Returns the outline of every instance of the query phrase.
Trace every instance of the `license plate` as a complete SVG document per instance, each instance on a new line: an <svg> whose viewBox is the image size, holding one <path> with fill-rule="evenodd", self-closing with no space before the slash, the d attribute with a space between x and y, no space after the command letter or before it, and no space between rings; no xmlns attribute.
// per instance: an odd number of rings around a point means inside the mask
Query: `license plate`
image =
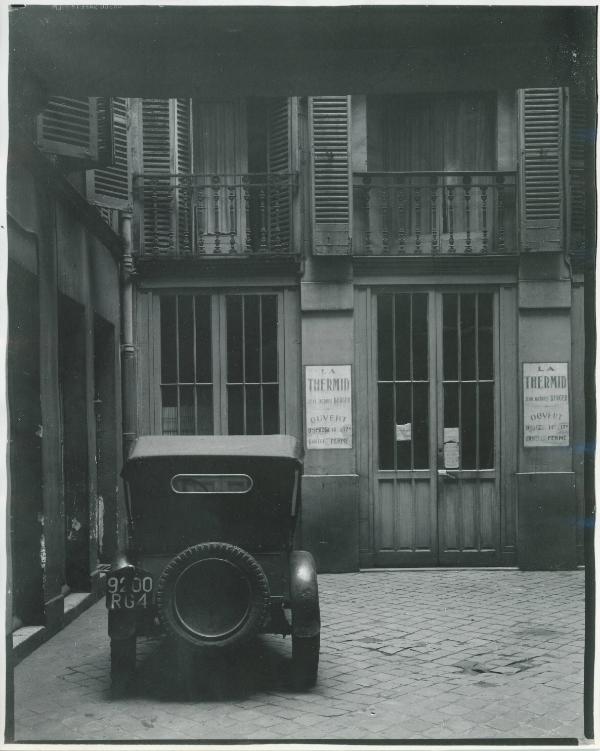
<svg viewBox="0 0 600 751"><path fill-rule="evenodd" d="M122 609L149 608L152 604L153 580L151 576L146 574L128 574L116 573L108 576L106 584L107 588L106 597L106 607L111 610Z"/></svg>

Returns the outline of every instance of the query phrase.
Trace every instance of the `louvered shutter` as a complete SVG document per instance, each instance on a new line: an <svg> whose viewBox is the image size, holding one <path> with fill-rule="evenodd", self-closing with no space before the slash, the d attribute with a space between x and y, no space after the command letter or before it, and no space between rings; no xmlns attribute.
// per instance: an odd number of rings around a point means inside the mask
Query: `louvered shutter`
<svg viewBox="0 0 600 751"><path fill-rule="evenodd" d="M593 199L593 185L590 185L589 165L593 164L593 154L588 154L590 143L593 143L592 128L589 124L588 97L585 90L578 88L572 88L569 93L569 174L570 196L570 228L569 251L578 255L585 254L587 246L587 227L590 211L589 201Z"/></svg>
<svg viewBox="0 0 600 751"><path fill-rule="evenodd" d="M267 129L268 145L267 151L269 180L269 246L276 251L289 251L291 247L292 209L292 184L290 176L292 172L292 160L293 125L297 110L297 98L277 98L268 101L268 131Z"/></svg>
<svg viewBox="0 0 600 751"><path fill-rule="evenodd" d="M172 105L174 124L174 141L173 145L175 150L173 161L176 188L175 192L177 219L177 245L179 253L192 253L192 237L191 214L192 192L191 175L192 171L190 131L191 127L191 107L189 99L174 99Z"/></svg>
<svg viewBox="0 0 600 751"><path fill-rule="evenodd" d="M101 123L104 118L107 122L106 127L99 128L100 140L100 154L104 153L107 163L106 167L88 171L87 180L87 190L88 200L96 205L113 209L127 209L130 204L130 168L128 130L128 115L129 101L125 98L112 98L108 103L108 107L99 109L99 118Z"/></svg>
<svg viewBox="0 0 600 751"><path fill-rule="evenodd" d="M97 98L82 98L52 97L43 111L37 117L37 144L40 149L48 153L91 161L95 161L98 156L98 125Z"/></svg>
<svg viewBox="0 0 600 751"><path fill-rule="evenodd" d="M350 117L350 98L346 96L332 96L328 97L313 97L310 101L310 113L312 158L313 254L334 255L351 253L352 202L351 196Z"/></svg>
<svg viewBox="0 0 600 751"><path fill-rule="evenodd" d="M174 242L171 205L171 152L170 103L169 99L142 99L142 197L143 203L142 242L144 254L167 253Z"/></svg>
<svg viewBox="0 0 600 751"><path fill-rule="evenodd" d="M519 90L520 140L521 243L524 251L543 251L560 250L564 248L565 231L564 148L565 103L563 88L537 88Z"/></svg>

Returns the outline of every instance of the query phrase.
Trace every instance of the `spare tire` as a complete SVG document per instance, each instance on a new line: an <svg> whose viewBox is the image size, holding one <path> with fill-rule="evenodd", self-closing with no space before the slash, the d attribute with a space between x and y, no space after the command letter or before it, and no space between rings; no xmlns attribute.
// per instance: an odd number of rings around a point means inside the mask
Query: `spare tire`
<svg viewBox="0 0 600 751"><path fill-rule="evenodd" d="M159 618L167 633L196 647L217 647L230 646L251 637L259 631L265 621L270 602L268 580L261 566L249 553L238 547L227 543L209 542L189 547L180 553L167 564L158 581L156 601Z"/></svg>

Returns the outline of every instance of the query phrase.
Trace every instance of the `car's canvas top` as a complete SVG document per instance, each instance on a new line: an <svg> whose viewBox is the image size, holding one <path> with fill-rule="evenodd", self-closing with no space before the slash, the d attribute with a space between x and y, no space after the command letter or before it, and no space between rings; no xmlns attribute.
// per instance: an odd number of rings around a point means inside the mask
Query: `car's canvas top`
<svg viewBox="0 0 600 751"><path fill-rule="evenodd" d="M277 458L301 461L303 457L302 449L299 443L294 437L286 435L251 435L247 436L141 436L135 441L129 455L128 462L165 457L218 456Z"/></svg>

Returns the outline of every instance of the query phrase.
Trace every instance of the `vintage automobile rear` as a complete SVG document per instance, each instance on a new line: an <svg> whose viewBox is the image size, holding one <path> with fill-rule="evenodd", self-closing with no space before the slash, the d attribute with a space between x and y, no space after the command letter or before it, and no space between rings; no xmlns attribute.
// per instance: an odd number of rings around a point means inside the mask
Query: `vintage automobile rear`
<svg viewBox="0 0 600 751"><path fill-rule="evenodd" d="M136 440L123 471L128 493L128 548L117 556L107 579L112 687L119 692L130 683L135 670L137 636L161 626L185 664L190 651L213 652L241 645L259 633L292 634L292 677L297 687L305 688L315 684L318 669L320 622L316 568L311 554L293 549L294 533L300 508L302 463L301 447L292 436L263 436L145 436Z"/></svg>

